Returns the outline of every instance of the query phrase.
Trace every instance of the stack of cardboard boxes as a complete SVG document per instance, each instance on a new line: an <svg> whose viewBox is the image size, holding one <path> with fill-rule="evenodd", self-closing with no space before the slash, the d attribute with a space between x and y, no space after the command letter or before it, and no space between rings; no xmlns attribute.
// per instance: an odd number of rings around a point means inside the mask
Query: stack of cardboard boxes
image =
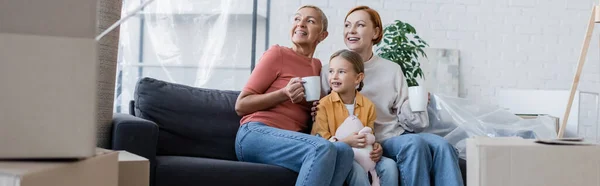
<svg viewBox="0 0 600 186"><path fill-rule="evenodd" d="M97 54L101 52L94 38L97 32L97 7L101 1L93 0L60 0L56 1L0 1L0 85L1 89L0 94L0 186L88 186L149 185L149 160L124 151L114 151L96 148L98 121L100 110L98 106L98 78L101 71Z"/></svg>
<svg viewBox="0 0 600 186"><path fill-rule="evenodd" d="M147 159L125 151L114 151L98 148L97 147L95 155L91 157L80 159L60 159L62 160L50 159L4 160L0 162L0 185L3 186L99 186L149 186L149 163Z"/></svg>

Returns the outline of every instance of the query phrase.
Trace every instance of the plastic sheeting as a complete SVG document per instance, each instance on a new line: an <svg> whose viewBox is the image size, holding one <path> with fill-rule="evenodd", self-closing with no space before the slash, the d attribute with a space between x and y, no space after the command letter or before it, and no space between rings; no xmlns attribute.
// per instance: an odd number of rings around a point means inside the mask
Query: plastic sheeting
<svg viewBox="0 0 600 186"><path fill-rule="evenodd" d="M143 77L151 77L175 83L204 88L240 90L246 82L250 74L252 55L256 62L269 44L266 31L267 17L266 13L267 0L258 0L256 25L253 24L253 0L156 0L135 16L122 24L120 28L119 54L117 62L117 77L115 103L115 112L128 112L128 102L132 100L136 82ZM509 136L519 136L525 138L556 138L551 119L524 120L506 111L494 106L481 105L465 99L434 94L429 109L430 126L425 132L433 133L444 137L459 150L461 158L465 158L465 139L472 136L488 136L492 137ZM124 0L122 14L124 15L145 2L145 0ZM253 51L252 38L254 34L256 41ZM257 30L253 33L253 25Z"/></svg>
<svg viewBox="0 0 600 186"><path fill-rule="evenodd" d="M539 138L543 139L556 138L555 122L552 118L545 116L538 117L537 119L523 119L516 115L496 106L481 104L468 99L433 94L428 108L430 125L424 132L432 133L442 136L457 149L461 158L466 160L466 147L465 140L470 137L477 136L500 137L507 137L514 136L529 139L534 139Z"/></svg>
<svg viewBox="0 0 600 186"><path fill-rule="evenodd" d="M196 87L231 90L240 90L246 82L251 72L252 51L256 62L265 49L266 41L267 0L259 0L255 12L253 8L254 0L156 0L147 6L139 13L121 25L115 103L115 112L128 112L128 102L132 100L136 82L143 77L150 77L167 81ZM124 0L123 15L144 3L147 0ZM257 18L255 26L256 30L253 32L253 12L257 13ZM254 34L256 43L253 50L252 40Z"/></svg>

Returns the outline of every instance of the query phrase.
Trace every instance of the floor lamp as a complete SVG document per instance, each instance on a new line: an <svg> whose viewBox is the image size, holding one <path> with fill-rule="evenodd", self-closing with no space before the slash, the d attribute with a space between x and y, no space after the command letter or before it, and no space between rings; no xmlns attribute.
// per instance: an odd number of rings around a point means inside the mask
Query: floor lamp
<svg viewBox="0 0 600 186"><path fill-rule="evenodd" d="M600 6L593 6L587 28L586 34L584 40L583 46L580 54L578 63L577 68L570 91L570 95L568 101L566 110L561 125L559 129L558 137L559 139L563 138L566 128L567 122L569 118L570 112L576 91L578 87L579 82L581 73L585 62L585 57L586 57L592 35L594 29L595 23L600 23Z"/></svg>

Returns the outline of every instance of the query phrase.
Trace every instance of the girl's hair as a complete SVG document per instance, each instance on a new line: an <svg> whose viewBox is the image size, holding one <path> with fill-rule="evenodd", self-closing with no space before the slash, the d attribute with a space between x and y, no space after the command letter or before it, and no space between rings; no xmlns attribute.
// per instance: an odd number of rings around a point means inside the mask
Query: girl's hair
<svg viewBox="0 0 600 186"><path fill-rule="evenodd" d="M330 62L333 58L340 56L338 57L341 57L352 64L353 65L353 69L357 74L360 73L364 73L364 64L361 56L357 53L353 51L345 49L342 49L332 54L330 58ZM361 91L364 85L363 81L361 79L361 81L358 88L356 90ZM329 90L329 93L331 93L331 90Z"/></svg>
<svg viewBox="0 0 600 186"><path fill-rule="evenodd" d="M375 10L367 6L357 6L349 11L344 19L345 20L346 20L348 16L352 13L356 11L362 10L368 13L371 19L371 20L374 24L374 28L379 31L378 36L377 38L373 40L373 45L377 44L382 41L383 35L383 27L381 18L378 12Z"/></svg>

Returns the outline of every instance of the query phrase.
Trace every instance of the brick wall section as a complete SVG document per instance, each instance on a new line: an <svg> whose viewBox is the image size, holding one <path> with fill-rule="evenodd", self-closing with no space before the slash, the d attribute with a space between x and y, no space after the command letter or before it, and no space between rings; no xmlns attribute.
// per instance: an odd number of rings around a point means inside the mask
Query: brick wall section
<svg viewBox="0 0 600 186"><path fill-rule="evenodd" d="M330 35L317 49L316 56L326 63L329 55L334 51L345 47L342 40L343 18L349 9L357 5L367 5L379 11L385 25L397 19L407 22L415 26L419 34L434 48L451 48L460 50L460 96L486 103L496 104L497 91L504 88L535 89L569 89L573 78L592 6L597 2L592 0L422 0L287 0L283 1L272 1L271 44L289 45L289 38L291 18L298 6L305 4L317 5L324 10L330 21ZM600 53L599 42L600 28L596 28L580 84L580 90L600 93ZM598 127L591 127L598 114L595 110L595 102L582 105L582 125L588 125L595 135ZM581 100L596 100L587 96Z"/></svg>

